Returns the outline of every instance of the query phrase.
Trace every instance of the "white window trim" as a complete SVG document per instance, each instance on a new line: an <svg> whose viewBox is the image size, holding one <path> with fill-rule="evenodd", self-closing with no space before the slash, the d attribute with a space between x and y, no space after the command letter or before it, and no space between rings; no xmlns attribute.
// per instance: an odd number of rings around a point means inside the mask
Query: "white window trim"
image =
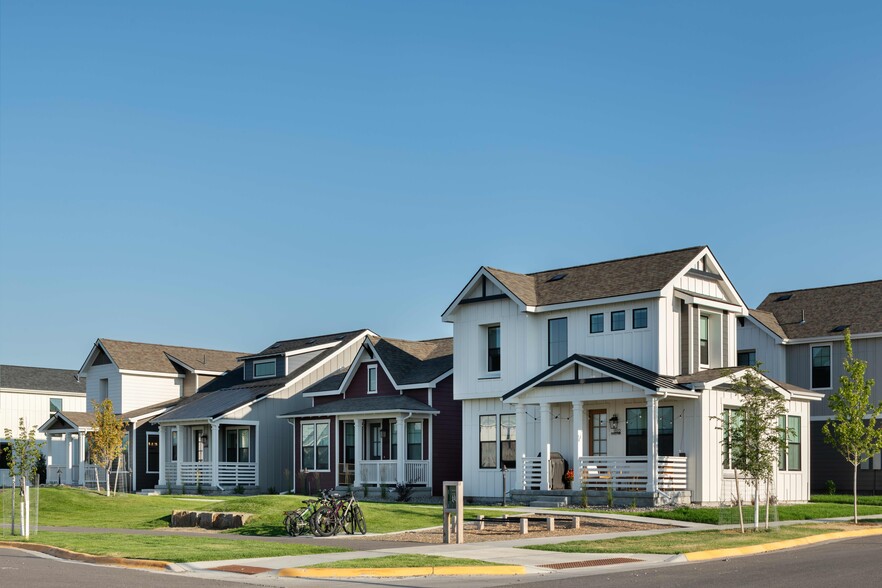
<svg viewBox="0 0 882 588"><path fill-rule="evenodd" d="M300 440L300 451L299 458L300 464L300 469L308 469L302 462L303 456L302 450L303 448L303 429L304 425L313 425L317 426L325 423L328 427L329 433L329 441L328 446L329 450L328 467L327 469L309 469L310 472L330 472L332 467L332 463L335 457L331 451L330 434L332 433L330 420L310 420L308 421L301 421ZM316 450L314 454L314 460L316 456L317 458L318 436L316 433L313 446Z"/></svg>
<svg viewBox="0 0 882 588"><path fill-rule="evenodd" d="M160 455L161 454L157 453L157 470L149 470L150 463L149 454L150 440L151 436L157 437L156 438L157 445L159 445L160 432L146 432L145 459L146 474L159 474L159 460ZM160 449L161 452L161 446Z"/></svg>
<svg viewBox="0 0 882 588"><path fill-rule="evenodd" d="M376 364L372 364L367 366L367 394L377 394L378 390L378 372ZM372 391L371 387L372 374L373 372L373 382L374 386Z"/></svg>
<svg viewBox="0 0 882 588"><path fill-rule="evenodd" d="M239 449L238 444L239 439L238 434L239 431L244 430L248 432L248 441L249 461L242 461L230 462L225 459L221 460L226 463L256 463L256 454L255 457L255 461L251 461L252 451L252 444L254 437L251 432L252 430L250 426L229 426L224 429L224 448L225 452L223 456L226 459L226 451L230 450L226 444L229 432L234 431L236 432L237 454Z"/></svg>
<svg viewBox="0 0 882 588"><path fill-rule="evenodd" d="M264 379L269 378L276 377L277 367L277 362L275 358L264 360L256 360L252 362L252 379ZM273 363L273 373L269 375L265 375L261 376L256 375L256 367L259 365L270 364L268 363Z"/></svg>
<svg viewBox="0 0 882 588"><path fill-rule="evenodd" d="M823 344L819 345L809 345L809 370L810 390L833 390L833 363L832 344ZM830 351L830 363L829 367L830 371L830 382L828 386L824 387L815 387L813 377L813 348L827 347Z"/></svg>
<svg viewBox="0 0 882 588"><path fill-rule="evenodd" d="M484 367L483 371L484 375L490 378L499 378L501 374L502 340L502 332L500 323L484 324L482 330L483 338L483 347L484 351L483 356ZM492 328L497 328L499 333L499 340L500 366L500 370L491 371L489 368L489 330Z"/></svg>

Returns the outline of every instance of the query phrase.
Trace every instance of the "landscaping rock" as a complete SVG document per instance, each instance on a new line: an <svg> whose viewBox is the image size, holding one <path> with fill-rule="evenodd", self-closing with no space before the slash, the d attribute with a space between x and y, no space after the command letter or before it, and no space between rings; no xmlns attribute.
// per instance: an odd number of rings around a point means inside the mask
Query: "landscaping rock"
<svg viewBox="0 0 882 588"><path fill-rule="evenodd" d="M250 521L254 515L247 513L227 513L192 511L182 511L176 510L172 513L170 526L175 527L198 527L211 530L222 530L242 527Z"/></svg>

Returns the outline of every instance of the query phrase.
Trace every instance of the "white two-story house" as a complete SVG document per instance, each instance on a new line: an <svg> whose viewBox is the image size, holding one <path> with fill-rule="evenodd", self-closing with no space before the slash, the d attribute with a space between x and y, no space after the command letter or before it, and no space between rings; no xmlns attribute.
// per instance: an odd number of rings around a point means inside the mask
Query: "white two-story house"
<svg viewBox="0 0 882 588"><path fill-rule="evenodd" d="M512 492L565 494L561 459L575 472L574 490L606 495L606 491L651 502L686 501L709 504L730 501L734 496L733 475L723 459L723 432L718 419L739 408L740 398L728 388L736 368L736 319L747 315L747 308L710 250L703 246L657 254L527 274L481 267L444 312L443 320L454 324L454 397L463 401L463 474L466 496L499 498L503 493L503 479ZM776 478L774 492L780 501L803 501L809 498L808 404L821 395L767 379L768 386L787 398L787 426L794 430Z"/></svg>
<svg viewBox="0 0 882 588"><path fill-rule="evenodd" d="M825 398L838 389L845 355L844 332L847 328L851 335L854 357L868 362L866 378L877 381L871 397L874 403L882 402L882 280L858 283L769 293L756 310L750 309L749 316L738 320L738 363L745 365L760 364L770 377L803 387L824 395L824 401L813 404L811 414L812 490L823 491L828 480L832 480L840 490L851 491L853 484L853 468L831 447L825 443L821 428L833 415ZM868 493L882 492L882 456L878 453L862 465L858 473L858 491Z"/></svg>

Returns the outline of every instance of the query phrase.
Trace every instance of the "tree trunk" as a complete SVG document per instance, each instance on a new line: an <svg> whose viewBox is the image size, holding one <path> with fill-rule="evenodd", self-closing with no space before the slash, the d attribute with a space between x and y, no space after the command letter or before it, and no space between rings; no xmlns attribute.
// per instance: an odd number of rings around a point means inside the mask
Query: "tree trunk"
<svg viewBox="0 0 882 588"><path fill-rule="evenodd" d="M858 522L858 512L857 495L858 489L857 485L858 471L858 463L853 464L853 519L855 524L859 523Z"/></svg>
<svg viewBox="0 0 882 588"><path fill-rule="evenodd" d="M745 532L742 506L742 502L739 482L738 471L736 468L735 473L735 478L736 496L737 506L739 517L740 531L742 534Z"/></svg>
<svg viewBox="0 0 882 588"><path fill-rule="evenodd" d="M109 471L110 464L107 465L109 466L105 469L106 491L106 496L109 497L111 496L110 479L110 469Z"/></svg>
<svg viewBox="0 0 882 588"><path fill-rule="evenodd" d="M760 510L759 489L760 480L755 478L754 483L754 530L759 530L759 514Z"/></svg>
<svg viewBox="0 0 882 588"><path fill-rule="evenodd" d="M765 529L768 530L769 528L769 516L770 502L771 478L766 481L766 500L765 523Z"/></svg>

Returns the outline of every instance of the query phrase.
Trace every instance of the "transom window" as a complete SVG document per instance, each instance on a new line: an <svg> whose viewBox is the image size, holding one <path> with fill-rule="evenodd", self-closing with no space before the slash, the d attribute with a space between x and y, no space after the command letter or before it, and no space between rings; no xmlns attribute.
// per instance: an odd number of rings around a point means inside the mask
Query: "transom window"
<svg viewBox="0 0 882 588"><path fill-rule="evenodd" d="M811 388L816 389L831 388L831 345L824 345L822 346L815 346L811 347L811 358L812 362L811 375Z"/></svg>
<svg viewBox="0 0 882 588"><path fill-rule="evenodd" d="M316 422L303 423L301 426L301 468L313 471L329 471L330 466L329 459L329 421L318 421Z"/></svg>
<svg viewBox="0 0 882 588"><path fill-rule="evenodd" d="M554 365L566 359L568 350L567 339L567 317L562 318L550 319L548 322L548 365Z"/></svg>
<svg viewBox="0 0 882 588"><path fill-rule="evenodd" d="M647 308L639 308L637 309L633 309L632 314L632 328L635 329L647 328L648 324L648 312Z"/></svg>
<svg viewBox="0 0 882 588"><path fill-rule="evenodd" d="M625 311L615 311L611 313L611 331L619 331L625 329Z"/></svg>
<svg viewBox="0 0 882 588"><path fill-rule="evenodd" d="M367 391L370 395L377 392L377 365L369 365L367 369Z"/></svg>
<svg viewBox="0 0 882 588"><path fill-rule="evenodd" d="M495 325L487 327L487 371L491 373L499 372L501 368L501 348L500 325Z"/></svg>
<svg viewBox="0 0 882 588"><path fill-rule="evenodd" d="M595 314L590 314L590 333L602 333L604 330L604 313L599 313Z"/></svg>
<svg viewBox="0 0 882 588"><path fill-rule="evenodd" d="M253 361L253 378L261 378L274 377L276 374L276 359L270 359L268 360Z"/></svg>

